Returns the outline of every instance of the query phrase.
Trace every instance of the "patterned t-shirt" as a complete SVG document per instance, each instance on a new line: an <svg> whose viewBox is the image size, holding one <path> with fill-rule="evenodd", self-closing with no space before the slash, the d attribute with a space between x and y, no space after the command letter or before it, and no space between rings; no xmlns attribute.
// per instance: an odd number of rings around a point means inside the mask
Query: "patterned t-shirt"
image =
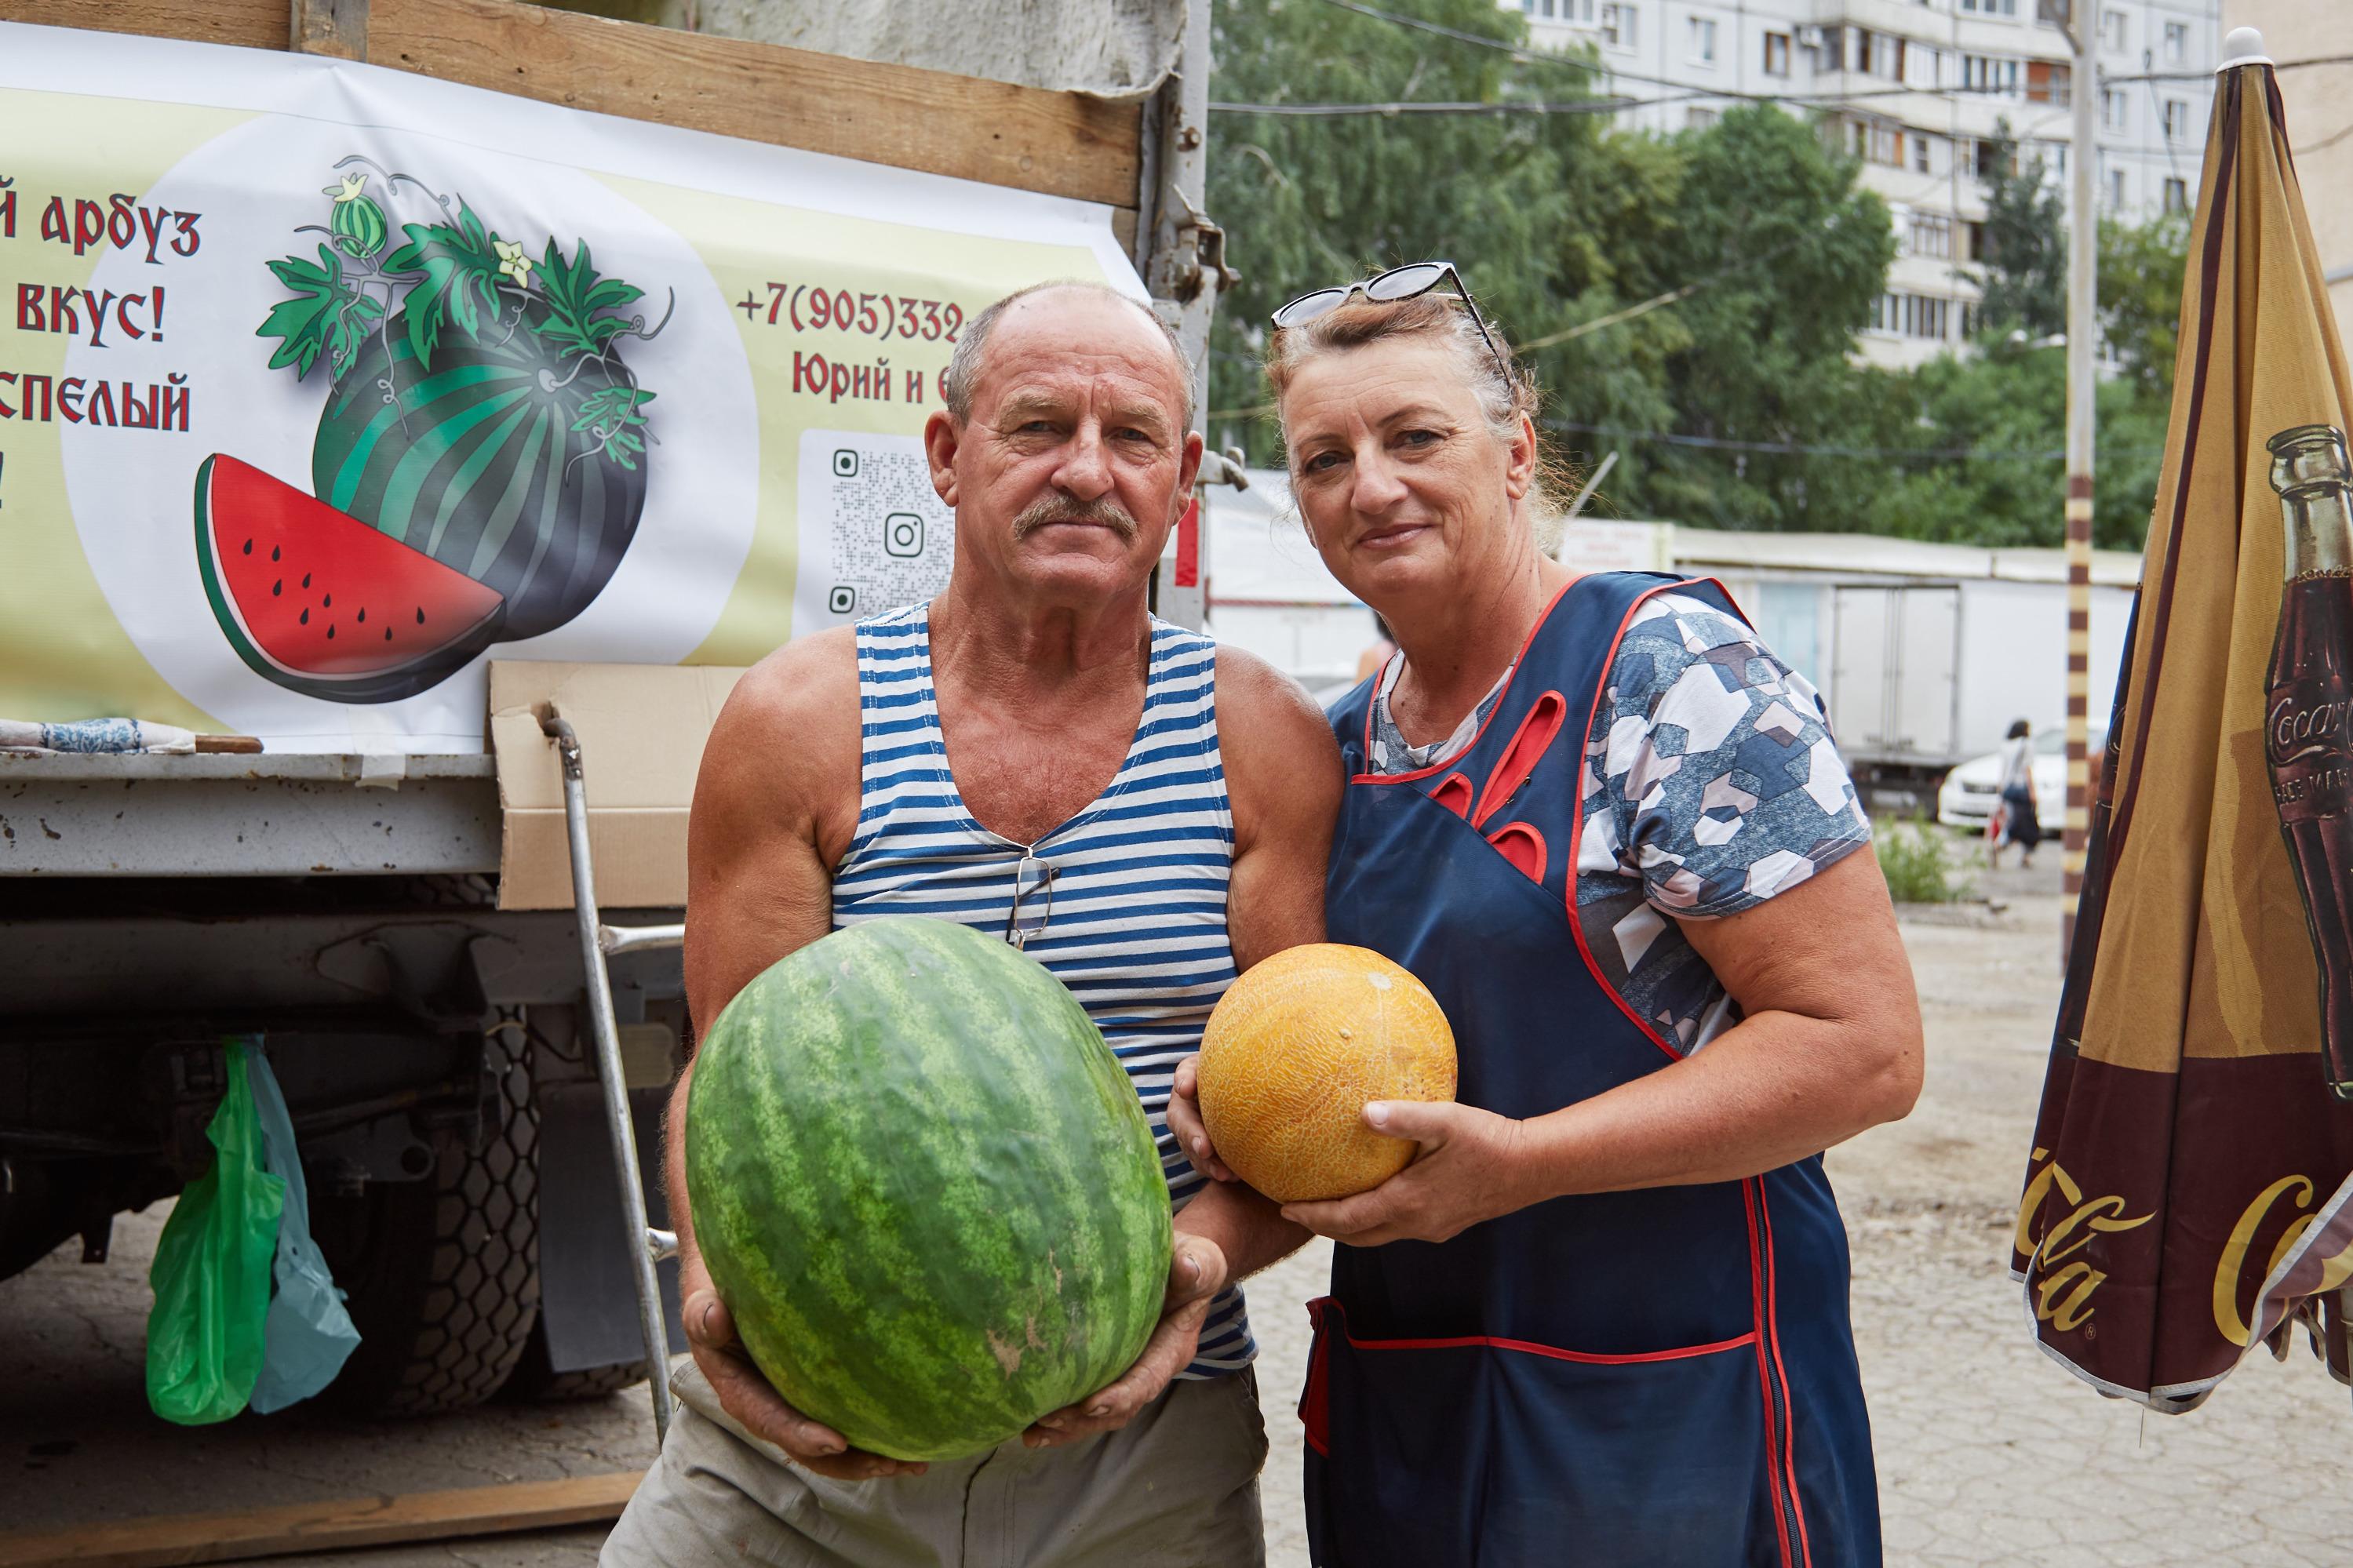
<svg viewBox="0 0 2353 1568"><path fill-rule="evenodd" d="M1635 1014L1689 1053L1738 1021L1737 1008L1676 921L1723 917L1757 906L1870 841L1870 831L1815 688L1767 650L1752 629L1694 596L1662 592L1642 602L1620 643L1584 748L1584 826L1576 863L1577 912L1596 963ZM1418 768L1392 720L1384 689L1372 705L1372 747L1376 771L1398 773ZM1482 718L1501 691L1479 704Z"/></svg>

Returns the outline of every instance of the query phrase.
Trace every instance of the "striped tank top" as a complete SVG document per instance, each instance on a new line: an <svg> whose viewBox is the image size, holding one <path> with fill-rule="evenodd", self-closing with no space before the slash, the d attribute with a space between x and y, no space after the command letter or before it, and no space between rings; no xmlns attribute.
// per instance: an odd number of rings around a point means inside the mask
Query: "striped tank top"
<svg viewBox="0 0 2353 1568"><path fill-rule="evenodd" d="M1213 640L1155 619L1142 720L1113 781L1089 806L1029 847L987 830L966 810L951 773L934 691L927 605L920 604L858 623L855 633L861 710L861 784L858 828L832 882L833 927L886 915L923 915L955 921L1001 938L1012 915L1018 869L1027 858L1045 862L1052 876L1044 922L1023 947L1075 994L1126 1069L1155 1134L1173 1206L1204 1184L1166 1126L1174 1065L1198 1049L1210 1009L1237 975L1225 924L1234 836L1215 719ZM1256 1355L1239 1288L1228 1288L1207 1318L1187 1378L1239 1372ZM1029 928L1039 895L1034 866L1021 900L1022 925Z"/></svg>

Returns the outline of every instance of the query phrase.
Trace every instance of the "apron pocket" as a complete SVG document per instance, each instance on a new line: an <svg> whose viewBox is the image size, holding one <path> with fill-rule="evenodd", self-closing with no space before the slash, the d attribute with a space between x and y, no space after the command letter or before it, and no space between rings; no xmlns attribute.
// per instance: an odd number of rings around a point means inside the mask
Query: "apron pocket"
<svg viewBox="0 0 2353 1568"><path fill-rule="evenodd" d="M1639 1568L1744 1568L1782 1562L1768 1471L1764 1394L1754 1336L1640 1357L1594 1356L1504 1339L1351 1340L1335 1301L1315 1302L1317 1331L1302 1410L1311 1447L1309 1512L1322 1568L1519 1567L1536 1563Z"/></svg>

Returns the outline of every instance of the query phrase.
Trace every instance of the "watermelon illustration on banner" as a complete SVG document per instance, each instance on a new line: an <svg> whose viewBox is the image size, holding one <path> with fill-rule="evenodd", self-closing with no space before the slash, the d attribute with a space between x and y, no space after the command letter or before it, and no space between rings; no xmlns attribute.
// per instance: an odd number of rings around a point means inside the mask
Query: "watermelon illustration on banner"
<svg viewBox="0 0 2353 1568"><path fill-rule="evenodd" d="M225 454L206 458L196 477L197 558L210 607L237 654L257 673L296 692L355 704L398 700L439 684L493 643L533 637L568 624L606 587L634 535L647 500L650 390L640 386L620 349L660 332L636 306L644 290L597 272L585 239L568 254L552 236L535 253L487 225L467 202L355 154L340 160L327 222L314 253L268 263L288 290L259 329L279 343L269 363L303 380L321 369L331 383L313 444L310 495Z"/></svg>
<svg viewBox="0 0 2353 1568"><path fill-rule="evenodd" d="M2193 1409L2259 1343L2284 1354L2298 1321L2340 1380L2353 1373L2344 1292L2353 1263L2353 931L2346 898L2353 841L2353 491L2345 443L2353 390L2300 193L2272 65L2244 29L2226 47L2190 241L2171 423L2135 618L2095 802L2085 887L2015 1234L2013 1263L2042 1347L2100 1390L2169 1414Z"/></svg>

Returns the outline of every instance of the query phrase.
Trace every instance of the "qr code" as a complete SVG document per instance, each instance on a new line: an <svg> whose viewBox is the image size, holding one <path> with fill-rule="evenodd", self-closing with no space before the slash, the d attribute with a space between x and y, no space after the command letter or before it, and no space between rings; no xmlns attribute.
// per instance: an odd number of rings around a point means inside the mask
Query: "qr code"
<svg viewBox="0 0 2353 1568"><path fill-rule="evenodd" d="M947 584L953 561L954 518L934 489L922 442L910 437L813 430L802 436L799 580L796 595L796 634L868 617L936 595Z"/></svg>

